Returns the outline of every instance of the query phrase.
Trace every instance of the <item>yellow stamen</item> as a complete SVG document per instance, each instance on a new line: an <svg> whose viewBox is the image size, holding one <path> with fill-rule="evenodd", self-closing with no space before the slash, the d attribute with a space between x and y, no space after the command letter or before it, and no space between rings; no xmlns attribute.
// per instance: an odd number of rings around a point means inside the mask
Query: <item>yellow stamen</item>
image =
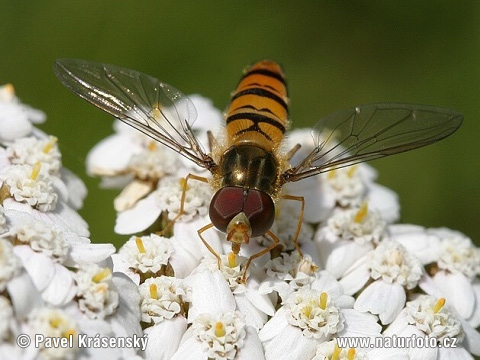
<svg viewBox="0 0 480 360"><path fill-rule="evenodd" d="M5 85L4 84L4 88L7 94L8 93L10 95L14 95L15 91L14 86L11 84L9 83Z"/></svg>
<svg viewBox="0 0 480 360"><path fill-rule="evenodd" d="M335 169L330 171L329 171L327 175L328 179L330 179L330 180L334 178L336 175L336 171Z"/></svg>
<svg viewBox="0 0 480 360"><path fill-rule="evenodd" d="M149 288L150 292L150 296L151 298L156 300L158 299L158 295L157 286L155 284L151 284Z"/></svg>
<svg viewBox="0 0 480 360"><path fill-rule="evenodd" d="M111 275L111 270L108 268L104 268L92 278L92 281L96 283L100 283L103 280Z"/></svg>
<svg viewBox="0 0 480 360"><path fill-rule="evenodd" d="M228 255L228 264L230 268L233 268L237 266L237 255L235 253L231 252Z"/></svg>
<svg viewBox="0 0 480 360"><path fill-rule="evenodd" d="M350 348L347 353L347 359L349 360L353 360L355 358L355 354L356 352L354 348Z"/></svg>
<svg viewBox="0 0 480 360"><path fill-rule="evenodd" d="M151 151L155 151L157 148L156 142L154 141L150 141L148 145L148 150Z"/></svg>
<svg viewBox="0 0 480 360"><path fill-rule="evenodd" d="M341 353L341 349L342 350L336 343L334 349L331 359L332 360L338 360Z"/></svg>
<svg viewBox="0 0 480 360"><path fill-rule="evenodd" d="M53 317L49 320L50 326L54 328L58 328L63 322L63 319L60 317L59 317L55 316L57 317Z"/></svg>
<svg viewBox="0 0 480 360"><path fill-rule="evenodd" d="M348 168L347 172L347 176L350 178L352 178L355 174L357 171L358 166L356 165L354 165L349 168Z"/></svg>
<svg viewBox="0 0 480 360"><path fill-rule="evenodd" d="M215 336L219 338L225 336L226 333L225 328L222 322L217 322L215 325Z"/></svg>
<svg viewBox="0 0 480 360"><path fill-rule="evenodd" d="M365 220L366 217L368 213L368 207L367 202L363 202L360 207L360 208L355 215L354 220L354 222L359 223Z"/></svg>
<svg viewBox="0 0 480 360"><path fill-rule="evenodd" d="M433 309L434 311L434 313L438 313L443 307L445 305L446 299L444 298L440 298L435 305Z"/></svg>
<svg viewBox="0 0 480 360"><path fill-rule="evenodd" d="M142 239L140 237L136 237L135 242L136 240L136 245L139 252L140 253L145 253L146 251L144 247L144 245Z"/></svg>
<svg viewBox="0 0 480 360"><path fill-rule="evenodd" d="M320 295L319 302L319 307L323 310L325 310L327 306L328 294L324 292L323 291Z"/></svg>
<svg viewBox="0 0 480 360"><path fill-rule="evenodd" d="M41 167L41 163L40 162L36 162L32 169L32 171L30 177L31 180L37 180Z"/></svg>
<svg viewBox="0 0 480 360"><path fill-rule="evenodd" d="M76 330L74 329L70 329L66 330L63 334L63 337L67 338L71 336L74 336L76 334Z"/></svg>
<svg viewBox="0 0 480 360"><path fill-rule="evenodd" d="M312 306L310 305L307 306L302 309L302 311L307 318L311 318L310 317L312 310Z"/></svg>
<svg viewBox="0 0 480 360"><path fill-rule="evenodd" d="M51 135L50 139L46 145L44 146L43 151L46 154L48 154L52 149L55 144L58 140L56 137L52 136Z"/></svg>

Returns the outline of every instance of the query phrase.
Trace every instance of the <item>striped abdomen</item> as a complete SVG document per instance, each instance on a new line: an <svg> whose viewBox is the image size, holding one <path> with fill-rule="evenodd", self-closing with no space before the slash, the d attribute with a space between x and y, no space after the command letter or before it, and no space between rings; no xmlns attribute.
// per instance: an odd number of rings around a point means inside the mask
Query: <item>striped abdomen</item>
<svg viewBox="0 0 480 360"><path fill-rule="evenodd" d="M245 72L232 96L226 115L226 123L229 145L254 144L263 148L268 151L278 147L288 126L288 101L286 84L283 72L279 65L271 61L262 61L255 64Z"/></svg>

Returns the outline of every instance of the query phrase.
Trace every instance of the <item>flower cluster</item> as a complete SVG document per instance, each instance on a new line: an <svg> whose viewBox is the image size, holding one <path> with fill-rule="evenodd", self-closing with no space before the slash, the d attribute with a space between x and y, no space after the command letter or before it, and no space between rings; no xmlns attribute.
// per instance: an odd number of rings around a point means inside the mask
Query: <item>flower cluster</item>
<svg viewBox="0 0 480 360"><path fill-rule="evenodd" d="M224 234L209 226L208 207L214 191L209 184L193 179L184 184L187 174L209 177L178 154L153 142L147 137L117 121L114 134L97 145L88 156L87 167L90 174L101 176L103 185L122 189L114 204L117 215L115 232L131 236L114 255L111 247L89 244L86 226L74 211L81 202L64 177L59 155L47 165L46 155L36 156L22 148L23 144L34 144L34 140L17 140L14 135L5 136L1 170L0 246L0 287L9 294L0 300L4 323L0 323L0 351L19 352L11 340L22 329L62 337L77 333L145 336L149 339L144 350L108 349L107 356L154 359L368 359L473 359L472 355L480 355L480 334L474 329L480 325L480 251L466 235L447 229L426 229L420 226L394 223L399 219L399 204L395 193L375 183L376 173L369 165L360 164L285 185L284 192L305 199L301 231L297 231L301 203L287 198L278 200L272 232L278 237L279 245L261 256L250 258L272 244L270 237L252 238L236 255ZM217 134L222 127L222 114L201 96L191 96L199 115L192 127L204 149L208 149L207 129ZM6 168L15 166L31 166L23 175L33 182L42 180L51 187L50 195L57 194L54 208L40 195L31 200L37 189L14 194L7 180L14 177ZM292 165L298 162L316 146L309 130L294 130L286 140L286 152L298 143L303 145L291 160ZM436 346L374 347L381 340L412 337L433 339L434 345L444 344L444 339L455 339L456 348ZM32 145L47 154L56 152L56 141L36 131L21 136L42 139L45 143ZM51 355L52 349L38 349L43 357L76 358L93 349L73 349L72 353ZM371 344L363 342L345 344L344 339L371 339ZM29 295L24 281L28 281L39 296ZM25 303L26 299L41 299L40 303ZM39 271L50 271L50 276L40 276ZM179 214L184 189L183 213Z"/></svg>
<svg viewBox="0 0 480 360"><path fill-rule="evenodd" d="M48 135L32 125L46 119L44 114L21 103L15 95L11 85L0 87L0 307L0 358L61 359L94 358L102 357L103 349L80 347L77 340L80 335L111 337L133 334L142 335L139 321L138 296L134 282L119 274L112 274L112 255L116 249L110 244L90 244L88 226L75 210L81 207L87 191L82 181L62 165L61 157L56 138ZM34 347L33 340L37 334L49 339L72 339L69 346L51 346L46 342ZM109 356L119 359L135 355L138 349L115 349ZM29 346L19 347L27 344L18 342L26 333L33 341Z"/></svg>

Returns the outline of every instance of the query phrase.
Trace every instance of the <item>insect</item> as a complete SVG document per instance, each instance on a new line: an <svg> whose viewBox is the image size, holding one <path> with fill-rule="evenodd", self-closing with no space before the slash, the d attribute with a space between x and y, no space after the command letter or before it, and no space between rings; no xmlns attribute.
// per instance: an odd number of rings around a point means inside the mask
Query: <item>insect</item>
<svg viewBox="0 0 480 360"><path fill-rule="evenodd" d="M253 260L272 250L280 241L270 229L274 221L276 201L281 198L300 202L301 206L294 242L299 252L298 237L301 227L305 201L302 197L283 194L281 190L284 184L350 165L410 150L433 143L450 135L458 129L462 121L462 114L451 110L428 106L392 103L363 105L340 111L324 117L312 128L316 147L294 167L288 162L301 146L297 145L287 152L283 150L284 135L289 125L288 97L285 76L280 66L273 61L261 61L246 69L232 97L225 116L226 140L220 143L209 131L210 152L205 152L191 128L197 114L195 108L188 98L175 88L141 72L89 61L70 59L62 59L55 62L56 75L65 86L82 98L182 155L211 173L211 179L192 174L187 176L184 186L179 216L183 211L187 181L193 179L211 183L215 191L209 207L210 223L198 230L200 239L221 264L220 256L202 236L203 232L214 227L225 233L227 240L232 243L232 253L238 254L243 244L248 244L251 237L267 236L272 240L272 244L249 258L244 268L242 280L246 282L247 270Z"/></svg>

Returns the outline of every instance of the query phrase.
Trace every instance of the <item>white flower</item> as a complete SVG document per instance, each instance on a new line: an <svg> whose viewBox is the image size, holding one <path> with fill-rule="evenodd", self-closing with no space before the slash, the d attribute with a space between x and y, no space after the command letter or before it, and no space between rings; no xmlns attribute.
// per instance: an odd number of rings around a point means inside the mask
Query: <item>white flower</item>
<svg viewBox="0 0 480 360"><path fill-rule="evenodd" d="M229 359L235 357L235 359L264 359L262 344L255 329L247 324L241 314L235 310L235 300L224 277L218 272L203 271L193 275L186 280L191 288L192 299L192 306L189 310L188 317L193 326L185 333L182 343L171 360L181 360L193 354L202 358Z"/></svg>
<svg viewBox="0 0 480 360"><path fill-rule="evenodd" d="M46 117L44 113L21 103L19 99L15 95L14 89L11 83L0 87L0 143L8 142L20 137L29 136L33 130L32 122L35 123L40 123L44 121Z"/></svg>
<svg viewBox="0 0 480 360"><path fill-rule="evenodd" d="M110 268L102 268L95 264L81 267L75 274L75 279L77 286L78 305L80 310L92 319L98 318L102 319L110 314L114 313L119 304L119 295L112 281L112 274Z"/></svg>
<svg viewBox="0 0 480 360"><path fill-rule="evenodd" d="M368 285L357 298L354 308L359 311L365 312L369 311L374 314L378 314L382 324L388 324L395 318L402 309L406 300L406 295L405 290L413 289L418 283L423 274L423 268L419 260L409 253L403 246L396 242L391 240L387 240L382 242L373 252L369 254L367 262L370 268L370 275L375 281Z"/></svg>
<svg viewBox="0 0 480 360"><path fill-rule="evenodd" d="M260 331L259 335L264 344L267 359L311 359L315 354L317 345L336 336L362 336L379 336L381 328L377 323L377 317L369 314L363 314L351 309L354 301L352 297L344 295L341 287L331 274L325 271L319 273L317 279L312 283L310 288L304 287L291 294L285 303L265 325Z"/></svg>
<svg viewBox="0 0 480 360"><path fill-rule="evenodd" d="M0 174L0 178L8 188L11 196L18 202L23 202L41 211L49 211L55 209L58 197L56 193L49 175L42 171L41 163L37 162L34 166L26 165L15 165L8 167Z"/></svg>
<svg viewBox="0 0 480 360"><path fill-rule="evenodd" d="M62 310L58 309L40 308L32 312L29 317L28 321L32 334L41 334L45 337L66 338L72 338L73 340L72 346L68 346L64 347L60 346L56 347L54 346L50 347L43 344L41 346L37 351L42 358L49 359L75 359L79 350L77 340L77 336L79 332L77 326L76 320Z"/></svg>
<svg viewBox="0 0 480 360"><path fill-rule="evenodd" d="M474 326L480 325L480 283L478 279L480 272L480 249L474 246L471 240L462 233L448 229L441 228L439 229L430 229L427 231L429 235L435 236L441 240L436 250L436 262L429 269L429 273L420 284L421 288L426 292L432 295L445 297L447 301L459 314L464 319L469 321Z"/></svg>
<svg viewBox="0 0 480 360"><path fill-rule="evenodd" d="M47 167L49 174L58 174L61 167L61 155L59 151L56 138L52 136L47 139L38 139L32 136L31 137L19 138L9 145L6 150L8 158L12 164L17 164L21 165L26 164L33 166L38 162L42 163Z"/></svg>
<svg viewBox="0 0 480 360"><path fill-rule="evenodd" d="M246 335L245 322L241 313L235 311L220 314L217 318L207 314L201 314L192 323L193 335L197 340L201 342L203 348L208 358L217 359L227 359L231 360L235 359L237 353L243 346Z"/></svg>
<svg viewBox="0 0 480 360"><path fill-rule="evenodd" d="M141 298L141 303L142 321L146 323L157 323L166 319L170 320L177 315L185 315L187 307L186 302L189 302L189 289L186 288L181 280L172 277L160 276L161 277L150 278L146 279L138 288Z"/></svg>
<svg viewBox="0 0 480 360"><path fill-rule="evenodd" d="M139 237L133 236L126 242L114 257L115 263L114 271L122 271L138 284L142 282L141 277L145 278L154 275L163 275L167 270L167 265L173 250L172 242L176 242L174 238L167 238L154 234L150 234L152 235Z"/></svg>
<svg viewBox="0 0 480 360"><path fill-rule="evenodd" d="M61 264L66 260L68 254L69 248L64 237L63 232L59 231L43 222L39 221L32 221L30 222L24 222L13 227L11 233L15 235L17 241L21 244L27 244L31 247L33 251L45 254L46 256L50 257L55 261Z"/></svg>
<svg viewBox="0 0 480 360"><path fill-rule="evenodd" d="M310 284L316 279L315 274L317 267L312 261L310 255L305 255L302 259L297 251L290 254L283 252L281 255L271 260L264 265L267 277L262 281L258 292L268 294L275 290L282 300L283 303L295 290Z"/></svg>
<svg viewBox="0 0 480 360"><path fill-rule="evenodd" d="M264 325L269 316L273 315L275 310L271 300L266 294L259 291L259 286L258 281L254 275L258 272L254 264L251 264L246 275L249 280L245 285L244 280L244 271L248 258L242 257L231 252L227 255L220 255L221 261L220 270L218 266L218 260L213 257L205 257L201 264L194 272L201 272L205 268L214 273L220 271L227 282L234 296L237 310L241 311L245 316L246 323L258 330Z"/></svg>
<svg viewBox="0 0 480 360"><path fill-rule="evenodd" d="M20 273L21 267L21 262L19 258L15 255L14 250L12 243L4 239L0 238L0 291L4 290L8 281L16 275Z"/></svg>
<svg viewBox="0 0 480 360"><path fill-rule="evenodd" d="M8 339L11 335L12 327L14 320L14 315L12 306L8 300L4 296L0 296L0 343Z"/></svg>
<svg viewBox="0 0 480 360"><path fill-rule="evenodd" d="M480 355L480 345L479 347L480 334L459 319L453 310L446 303L445 298L437 298L427 295L419 295L413 300L407 303L405 308L384 332L384 336L391 336L394 334L399 337L423 337L427 336L436 339L437 346L419 347L413 346L408 349L410 358L415 359L419 358L426 359L454 358L463 359L469 359L473 358L466 352L468 351L476 355ZM455 347L448 348L442 345L444 339L448 340L451 345L454 338L457 340Z"/></svg>

